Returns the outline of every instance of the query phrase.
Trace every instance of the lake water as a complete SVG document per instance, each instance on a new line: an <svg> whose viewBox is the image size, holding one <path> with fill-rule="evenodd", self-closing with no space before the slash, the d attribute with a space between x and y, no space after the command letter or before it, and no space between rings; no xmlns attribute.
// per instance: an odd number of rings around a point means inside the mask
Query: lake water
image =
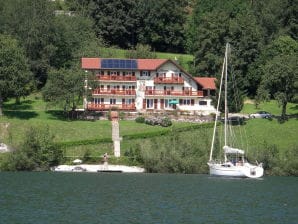
<svg viewBox="0 0 298 224"><path fill-rule="evenodd" d="M0 172L0 224L12 224L40 223L44 224L65 223L82 223L87 224L100 223L105 224L138 223L167 223L171 224L180 223L292 223L298 223L298 177L265 177L261 179L239 179L217 178L206 175L158 174L128 174L106 173L65 173L43 172Z"/></svg>

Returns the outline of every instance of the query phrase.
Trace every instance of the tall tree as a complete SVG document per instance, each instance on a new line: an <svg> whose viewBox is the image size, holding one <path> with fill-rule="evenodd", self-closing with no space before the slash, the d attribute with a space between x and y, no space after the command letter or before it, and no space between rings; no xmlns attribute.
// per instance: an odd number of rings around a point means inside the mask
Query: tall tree
<svg viewBox="0 0 298 224"><path fill-rule="evenodd" d="M50 59L50 65L55 68L58 69L65 67L66 68L70 68L75 62L80 60L80 57L87 56L83 54L86 50L86 47L91 44L96 44L96 46L92 46L98 48L102 45L102 41L96 37L92 29L92 21L88 18L79 15L73 16L61 15L57 15L54 19L53 37L52 42L55 47L55 53ZM82 55L78 55L79 52ZM98 56L97 54L92 56Z"/></svg>
<svg viewBox="0 0 298 224"><path fill-rule="evenodd" d="M298 20L297 16L298 12L298 0L264 0L262 1L253 1L252 7L254 11L254 15L256 15L257 19L264 30L264 39L267 44L276 38L281 35L288 35L297 40L297 31L298 27L297 24Z"/></svg>
<svg viewBox="0 0 298 224"><path fill-rule="evenodd" d="M271 46L266 50L270 52L271 57L266 60L262 67L262 73L261 83L258 89L258 93L261 99L268 99L273 98L277 100L279 104L282 108L281 115L282 119L286 119L286 109L287 103L292 101L295 98L297 98L298 91L297 87L298 77L298 64L297 60L298 56L298 42L287 36L282 36L274 41Z"/></svg>
<svg viewBox="0 0 298 224"><path fill-rule="evenodd" d="M98 37L102 37L108 44L112 45L116 45L120 47L126 48L134 45L136 40L135 39L135 17L134 12L136 1L132 0L91 0L88 5L89 15L93 18L94 22L94 29Z"/></svg>
<svg viewBox="0 0 298 224"><path fill-rule="evenodd" d="M188 1L184 0L175 1L159 0L142 0L138 2L136 10L137 20L138 21L137 28L138 42L142 44L146 44L150 45L154 49L159 51L178 52L184 52L185 29L185 25L187 18L187 12Z"/></svg>
<svg viewBox="0 0 298 224"><path fill-rule="evenodd" d="M43 90L43 96L44 100L50 103L61 106L65 112L72 108L72 110L76 109L77 105L81 101L84 89L84 84L83 80L84 76L83 72L81 70L77 70L65 69L63 68L59 70L50 70L48 80Z"/></svg>
<svg viewBox="0 0 298 224"><path fill-rule="evenodd" d="M154 49L161 51L184 52L185 26L186 19L189 12L188 7L191 1L185 0L174 1L170 2L165 0L138 0L140 1L129 0L68 0L67 3L71 8L78 11L84 15L88 12L90 16L94 21L94 29L96 32L98 37L102 37L108 45L115 45L124 48L132 48L139 44L145 44L149 45Z"/></svg>
<svg viewBox="0 0 298 224"><path fill-rule="evenodd" d="M49 67L49 60L55 52L55 48L52 43L53 20L54 16L53 9L51 6L51 2L46 0L13 0L9 1L6 1L3 6L3 10L0 14L3 14L4 19L2 32L10 34L18 39L24 48L29 61L31 71L33 72L39 85L43 85L45 83L47 76L47 71Z"/></svg>
<svg viewBox="0 0 298 224"><path fill-rule="evenodd" d="M22 97L28 95L32 89L32 85L33 77L31 72L30 72L26 57L23 49L19 45L18 41L10 36L6 35L0 35L0 95L0 115L2 115L2 106L3 100L5 100L9 97L15 97L18 101Z"/></svg>

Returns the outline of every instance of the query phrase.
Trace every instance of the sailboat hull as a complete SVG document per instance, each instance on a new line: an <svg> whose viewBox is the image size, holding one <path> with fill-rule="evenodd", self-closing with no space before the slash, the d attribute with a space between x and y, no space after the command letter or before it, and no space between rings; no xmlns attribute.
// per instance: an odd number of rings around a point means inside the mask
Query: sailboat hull
<svg viewBox="0 0 298 224"><path fill-rule="evenodd" d="M246 178L258 178L263 176L263 172L264 172L263 168L261 166L257 166L246 163L242 166L234 166L233 164L215 163L209 163L208 162L210 175L219 176L233 177Z"/></svg>

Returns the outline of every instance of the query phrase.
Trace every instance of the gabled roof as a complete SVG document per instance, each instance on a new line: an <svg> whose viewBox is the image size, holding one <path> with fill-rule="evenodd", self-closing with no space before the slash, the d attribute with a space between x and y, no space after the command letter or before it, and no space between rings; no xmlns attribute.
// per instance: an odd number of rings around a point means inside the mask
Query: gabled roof
<svg viewBox="0 0 298 224"><path fill-rule="evenodd" d="M103 63L102 62L109 60L113 60L119 62L119 61L123 62L128 61L135 61L137 65L137 66L135 69L134 67L130 69L137 70L156 70L164 64L169 61L173 62L172 61L168 59L116 59L98 58L82 58L81 61L81 68L84 69L114 69L112 68L103 67ZM113 68L116 69L121 69L119 68Z"/></svg>
<svg viewBox="0 0 298 224"><path fill-rule="evenodd" d="M81 68L84 69L98 69L100 68L100 64L101 64L100 58L82 58L81 61Z"/></svg>
<svg viewBox="0 0 298 224"><path fill-rule="evenodd" d="M198 84L202 86L203 89L208 89L215 90L216 88L215 84L216 78L212 77L194 77L194 79Z"/></svg>
<svg viewBox="0 0 298 224"><path fill-rule="evenodd" d="M141 70L155 70L162 66L162 65L168 61L170 60L166 59L137 59L138 65L138 69Z"/></svg>

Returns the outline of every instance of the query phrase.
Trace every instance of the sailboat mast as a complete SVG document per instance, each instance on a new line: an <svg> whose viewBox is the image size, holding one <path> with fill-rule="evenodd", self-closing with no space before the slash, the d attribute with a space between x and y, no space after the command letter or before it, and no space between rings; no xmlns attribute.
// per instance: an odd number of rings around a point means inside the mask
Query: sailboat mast
<svg viewBox="0 0 298 224"><path fill-rule="evenodd" d="M213 134L211 146L209 161L212 161L213 152L215 139L216 128L218 119L219 111L220 102L221 98L222 88L224 73L225 69L226 58L225 56L223 63L221 76L219 92L218 97L217 107L216 110L215 121L213 130Z"/></svg>
<svg viewBox="0 0 298 224"><path fill-rule="evenodd" d="M228 113L227 96L227 75L228 59L228 53L229 45L227 42L226 46L225 57L225 82L224 87L225 85L224 103L225 110L224 129L224 145L227 146L227 127L228 117ZM225 153L224 155L224 159L226 163L227 160L227 157Z"/></svg>
<svg viewBox="0 0 298 224"><path fill-rule="evenodd" d="M228 114L227 97L227 70L228 56L227 54L228 50L228 44L229 46L228 42L226 45L225 60L226 64L225 62L225 85L224 83L225 89L224 99L225 115L224 132L224 144L226 147L227 143L227 126Z"/></svg>

